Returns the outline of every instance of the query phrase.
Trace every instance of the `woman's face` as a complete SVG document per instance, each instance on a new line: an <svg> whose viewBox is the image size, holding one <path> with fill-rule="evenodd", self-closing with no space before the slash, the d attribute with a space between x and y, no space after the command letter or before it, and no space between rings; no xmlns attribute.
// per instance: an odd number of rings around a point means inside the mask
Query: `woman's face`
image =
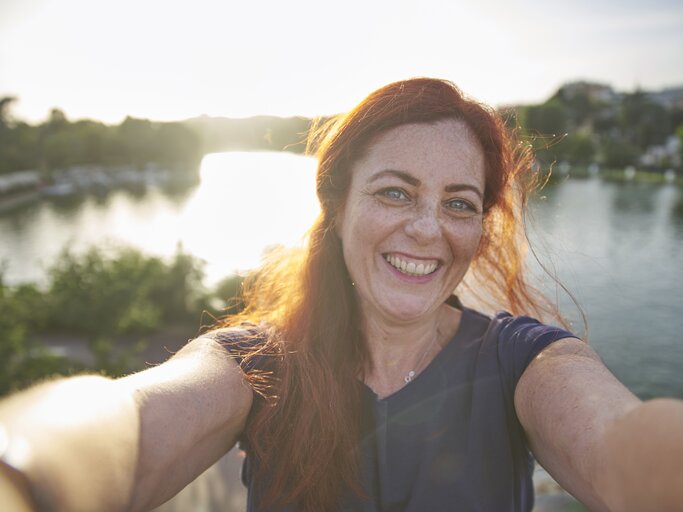
<svg viewBox="0 0 683 512"><path fill-rule="evenodd" d="M379 135L352 168L352 179L346 202L337 222L337 231L342 241L344 258L358 295L362 313L396 323L407 323L430 318L452 293L463 277L477 249L482 233L482 210L485 174L483 150L463 121L446 120L431 124L411 124L399 126Z"/></svg>

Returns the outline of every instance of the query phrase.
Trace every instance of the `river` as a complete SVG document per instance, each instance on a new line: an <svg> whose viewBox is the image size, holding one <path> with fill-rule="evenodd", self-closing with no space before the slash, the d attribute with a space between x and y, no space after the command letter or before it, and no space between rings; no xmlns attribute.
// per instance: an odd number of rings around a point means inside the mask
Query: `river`
<svg viewBox="0 0 683 512"><path fill-rule="evenodd" d="M595 177L588 179L570 179L548 185L532 205L529 225L538 255L570 289L587 314L590 342L617 376L642 398L660 395L683 397L683 188L673 185L612 182ZM314 159L285 153L237 153L209 154L202 163L200 185L193 189L169 194L155 188L142 192L113 191L102 197L89 196L69 201L43 201L0 215L0 260L4 261L4 280L10 283L43 280L49 266L63 248L80 251L90 246L134 245L149 253L170 257L179 247L205 260L206 284L211 285L235 271L256 266L265 247L275 244L296 244L319 211L314 192ZM583 327L570 301L562 293L559 300L580 331Z"/></svg>

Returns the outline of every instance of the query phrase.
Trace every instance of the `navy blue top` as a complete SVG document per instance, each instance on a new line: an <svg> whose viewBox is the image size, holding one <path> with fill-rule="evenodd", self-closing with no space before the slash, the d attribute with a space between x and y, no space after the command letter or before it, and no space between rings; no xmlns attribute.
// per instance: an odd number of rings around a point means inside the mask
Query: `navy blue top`
<svg viewBox="0 0 683 512"><path fill-rule="evenodd" d="M532 475L533 461L514 407L514 393L517 382L533 357L553 341L574 335L564 330L544 325L529 317L514 317L504 312L492 318L464 307L461 322L456 335L414 380L388 397L379 399L370 388L365 387L362 401L361 477L369 499L363 499L350 493L344 499L342 510L366 512L480 511L503 512L530 512L534 502ZM258 507L260 490L253 478L248 450L242 478L248 488L248 512L265 512ZM296 507L287 507L280 512L295 512Z"/></svg>

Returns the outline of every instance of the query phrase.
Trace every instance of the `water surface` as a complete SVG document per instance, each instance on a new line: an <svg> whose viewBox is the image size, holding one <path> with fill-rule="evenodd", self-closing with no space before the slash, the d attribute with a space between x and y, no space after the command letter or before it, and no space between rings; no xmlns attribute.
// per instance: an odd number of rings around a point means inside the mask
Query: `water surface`
<svg viewBox="0 0 683 512"><path fill-rule="evenodd" d="M611 369L639 396L669 395L683 398L683 189L677 186L610 182L597 179L571 180L549 185L532 205L530 220L531 237L542 261L549 265L574 294L588 316L590 341ZM142 194L118 191L101 198L89 197L70 202L43 202L0 216L0 259L5 260L5 279L10 282L42 280L49 265L65 246L78 251L93 245L130 244L152 254L171 256L178 246L205 260L208 286L233 272L257 266L264 248L272 244L296 245L320 210L314 194L314 159L285 153L226 153L207 156L202 164L200 185L194 189L170 195L155 189ZM580 333L582 326L569 299L560 293L560 300ZM552 292L551 281L545 278L546 288Z"/></svg>

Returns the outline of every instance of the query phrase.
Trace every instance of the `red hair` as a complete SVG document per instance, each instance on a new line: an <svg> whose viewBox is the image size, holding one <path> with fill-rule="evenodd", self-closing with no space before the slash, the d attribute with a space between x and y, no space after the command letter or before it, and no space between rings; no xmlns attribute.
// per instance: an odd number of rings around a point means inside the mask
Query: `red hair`
<svg viewBox="0 0 683 512"><path fill-rule="evenodd" d="M505 309L514 314L527 313L540 317L557 311L526 282L523 262L525 254L522 213L534 176L529 148L515 142L494 110L464 96L450 81L418 78L390 84L372 93L347 114L334 120L311 137L318 156L317 191L322 211L309 232L305 247L294 251L272 253L264 265L245 282L243 297L246 307L242 313L224 320L223 325L235 325L247 321L265 326L266 341L245 355L243 367L248 367L257 355L269 358L270 376L255 370L247 370L247 377L263 398L255 406L245 432L256 469L254 478L267 483L263 508L294 504L304 512L332 511L338 507L342 489L361 493L357 447L359 433L361 380L367 354L359 324L358 308L334 225L349 190L352 166L378 135L397 126L410 123L431 123L446 119L463 120L482 147L485 157L484 234L479 249L458 292L469 294L488 307Z"/></svg>

